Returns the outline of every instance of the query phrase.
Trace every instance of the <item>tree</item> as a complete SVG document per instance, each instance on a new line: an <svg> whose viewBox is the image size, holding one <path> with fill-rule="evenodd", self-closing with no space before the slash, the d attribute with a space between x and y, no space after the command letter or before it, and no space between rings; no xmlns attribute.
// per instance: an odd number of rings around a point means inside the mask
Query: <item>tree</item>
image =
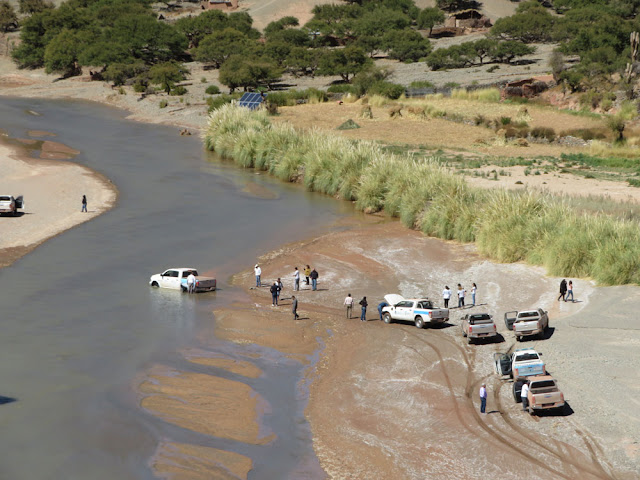
<svg viewBox="0 0 640 480"><path fill-rule="evenodd" d="M236 88L242 87L246 91L251 87L255 88L264 84L269 85L279 78L283 72L274 63L263 58L251 58L239 55L233 55L220 67L219 81L230 89L230 93L234 92Z"/></svg>
<svg viewBox="0 0 640 480"><path fill-rule="evenodd" d="M396 59L400 61L416 61L428 55L431 50L430 42L414 30L408 29L401 31L397 30L388 32L384 37L384 45L388 52L390 58Z"/></svg>
<svg viewBox="0 0 640 480"><path fill-rule="evenodd" d="M620 110L615 114L607 117L606 121L609 128L611 129L615 136L615 140L614 141L619 143L624 141L624 132L627 122L638 116L637 107L632 103L627 101L622 106Z"/></svg>
<svg viewBox="0 0 640 480"><path fill-rule="evenodd" d="M2 0L0 3L0 31L7 32L12 29L18 27L18 19L15 11L12 5L6 0Z"/></svg>
<svg viewBox="0 0 640 480"><path fill-rule="evenodd" d="M19 0L18 4L19 6L19 10L21 14L29 15L40 12L46 9L54 8L53 4L45 1L46 0Z"/></svg>
<svg viewBox="0 0 640 480"><path fill-rule="evenodd" d="M481 64L483 64L484 58L493 56L498 46L498 42L494 40L485 38L473 42L473 49L476 55L479 59Z"/></svg>
<svg viewBox="0 0 640 480"><path fill-rule="evenodd" d="M174 62L165 62L152 66L148 72L149 81L153 84L160 85L168 95L175 86L175 83L179 82L185 79L188 72L188 70L183 66Z"/></svg>
<svg viewBox="0 0 640 480"><path fill-rule="evenodd" d="M361 71L354 77L352 82L354 91L358 96L362 96L372 89L373 86L383 82L388 83L387 80L393 73L392 69L378 67L373 65L371 65Z"/></svg>
<svg viewBox="0 0 640 480"><path fill-rule="evenodd" d="M317 49L309 49L301 47L293 47L284 62L284 65L287 71L295 76L300 75L309 75L313 77L318 67L319 60L323 50Z"/></svg>
<svg viewBox="0 0 640 480"><path fill-rule="evenodd" d="M355 37L366 36L378 36L382 33L394 30L403 30L409 27L411 22L409 17L404 13L386 8L377 8L377 9L367 12L354 22L353 33Z"/></svg>
<svg viewBox="0 0 640 480"><path fill-rule="evenodd" d="M516 40L526 43L537 42L546 42L551 41L551 32L555 19L547 10L542 7L538 6L538 8L529 8L526 13L517 13L509 17L504 17L497 20L491 30L491 35L496 38Z"/></svg>
<svg viewBox="0 0 640 480"><path fill-rule="evenodd" d="M549 59L548 64L552 71L553 78L556 83L559 83L560 79L560 75L564 70L564 58L561 52L555 49Z"/></svg>
<svg viewBox="0 0 640 480"><path fill-rule="evenodd" d="M480 7L480 3L475 0L437 0L436 4L439 9L452 12L455 11L470 9L476 9Z"/></svg>
<svg viewBox="0 0 640 480"><path fill-rule="evenodd" d="M340 75L344 81L348 83L353 76L368 66L372 63L371 59L367 57L365 52L360 48L353 46L349 46L344 48L330 50L324 53L320 59L318 73L322 75Z"/></svg>
<svg viewBox="0 0 640 480"><path fill-rule="evenodd" d="M419 29L429 29L429 34L427 35L431 36L433 27L436 25L442 24L444 22L445 18L444 12L437 8L431 8L427 7L420 12L417 19L417 25Z"/></svg>
<svg viewBox="0 0 640 480"><path fill-rule="evenodd" d="M215 32L207 36L203 39L195 50L194 57L197 61L214 64L218 69L226 59L232 55L240 53L248 47L251 42L243 33L231 28L227 28L223 30Z"/></svg>
<svg viewBox="0 0 640 480"><path fill-rule="evenodd" d="M502 41L504 42L499 42L492 54L493 60L503 63L511 63L511 61L517 57L529 55L535 52L535 48L516 41Z"/></svg>
<svg viewBox="0 0 640 480"><path fill-rule="evenodd" d="M279 32L289 27L299 27L299 21L296 17L290 16L285 16L276 21L274 21L268 24L263 31L266 38L269 38L269 36L277 32Z"/></svg>
<svg viewBox="0 0 640 480"><path fill-rule="evenodd" d="M76 75L79 70L78 59L78 55L82 45L81 36L65 29L50 41L45 50L44 57L44 65L47 73L60 73L65 77Z"/></svg>

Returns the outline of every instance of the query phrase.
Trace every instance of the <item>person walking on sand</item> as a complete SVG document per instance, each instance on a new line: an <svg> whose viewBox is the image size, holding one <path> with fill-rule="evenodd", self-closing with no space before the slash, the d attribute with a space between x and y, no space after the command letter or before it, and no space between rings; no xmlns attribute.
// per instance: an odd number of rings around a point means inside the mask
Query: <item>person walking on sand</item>
<svg viewBox="0 0 640 480"><path fill-rule="evenodd" d="M445 286L445 287L442 294L443 296L444 304L444 308L448 308L449 304L449 301L451 297L452 293L448 286Z"/></svg>
<svg viewBox="0 0 640 480"><path fill-rule="evenodd" d="M310 276L312 284L312 290L315 291L317 290L317 282L319 275L315 268L311 271Z"/></svg>
<svg viewBox="0 0 640 480"><path fill-rule="evenodd" d="M278 288L277 291L277 300L279 300L279 298L284 287L282 282L280 278L278 278L276 283ZM276 306L278 303L279 302L276 302Z"/></svg>
<svg viewBox="0 0 640 480"><path fill-rule="evenodd" d="M258 265L260 264L256 264L254 268L254 270L256 281L256 287L261 287L261 273L262 271L260 266Z"/></svg>
<svg viewBox="0 0 640 480"><path fill-rule="evenodd" d="M571 300L573 304L575 302L573 292L573 284L571 280L569 280L567 288L567 291L566 296L564 301L567 302L569 298L569 296L571 296Z"/></svg>
<svg viewBox="0 0 640 480"><path fill-rule="evenodd" d="M384 301L380 303L379 302L377 309L379 313L380 320L383 321L383 318L382 309L385 307L390 305L385 301Z"/></svg>
<svg viewBox="0 0 640 480"><path fill-rule="evenodd" d="M366 297L365 295L358 304L361 305L361 316L360 320L366 322L366 311L368 304Z"/></svg>
<svg viewBox="0 0 640 480"><path fill-rule="evenodd" d="M278 282L274 281L273 285L271 285L270 290L270 292L272 296L272 306L277 306L278 304L278 289L279 291Z"/></svg>
<svg viewBox="0 0 640 480"><path fill-rule="evenodd" d="M458 284L458 289L457 293L458 297L458 307L461 308L465 306L464 300L465 298L465 291L461 284Z"/></svg>
<svg viewBox="0 0 640 480"><path fill-rule="evenodd" d="M472 283L472 292L471 290L472 298L472 306L475 306L476 304L476 297L477 287L476 283Z"/></svg>
<svg viewBox="0 0 640 480"><path fill-rule="evenodd" d="M310 284L309 279L310 279L311 269L309 265L305 265L307 266L304 268L305 281L306 285L308 285Z"/></svg>
<svg viewBox="0 0 640 480"><path fill-rule="evenodd" d="M344 302L345 307L346 305L346 317L349 319L353 318L352 317L353 302L354 300L350 293L349 293L345 299Z"/></svg>
<svg viewBox="0 0 640 480"><path fill-rule="evenodd" d="M487 393L486 384L484 383L483 382L479 391L480 401L481 402L480 411L482 414L486 413L486 409Z"/></svg>
<svg viewBox="0 0 640 480"><path fill-rule="evenodd" d="M563 279L560 284L560 288L559 290L560 294L558 298L558 301L560 301L560 299L565 299L565 295L567 292L567 283L565 279Z"/></svg>
<svg viewBox="0 0 640 480"><path fill-rule="evenodd" d="M529 388L528 381L525 380L522 386L521 393L521 397L523 409L523 411L527 411L528 407L528 396Z"/></svg>
<svg viewBox="0 0 640 480"><path fill-rule="evenodd" d="M295 267L295 270L293 274L294 280L294 291L299 291L300 289L300 273L297 267Z"/></svg>
<svg viewBox="0 0 640 480"><path fill-rule="evenodd" d="M192 294L195 290L195 287L196 279L193 273L194 272L190 272L187 278L187 281L188 293Z"/></svg>
<svg viewBox="0 0 640 480"><path fill-rule="evenodd" d="M83 195L82 198L82 207L81 212L83 212L88 213L87 206L87 199L86 195Z"/></svg>
<svg viewBox="0 0 640 480"><path fill-rule="evenodd" d="M294 296L292 296L292 311L294 318L294 320L298 320L299 319L299 315L297 314L298 302L297 298Z"/></svg>

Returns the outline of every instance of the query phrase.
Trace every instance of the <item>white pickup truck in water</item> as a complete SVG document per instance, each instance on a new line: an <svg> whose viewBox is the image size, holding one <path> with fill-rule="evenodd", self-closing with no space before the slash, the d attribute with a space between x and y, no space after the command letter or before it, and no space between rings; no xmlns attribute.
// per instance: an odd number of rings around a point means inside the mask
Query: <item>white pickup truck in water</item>
<svg viewBox="0 0 640 480"><path fill-rule="evenodd" d="M188 290L187 280L190 274L195 275L195 291L198 292L216 290L216 279L208 277L203 277L199 276L197 270L192 268L171 268L160 274L151 275L149 282L150 286L180 290L184 292Z"/></svg>
<svg viewBox="0 0 640 480"><path fill-rule="evenodd" d="M0 195L0 215L5 213L9 213L13 216L17 216L17 209L23 209L25 205L24 201L23 196L19 196L15 197L11 195Z"/></svg>
<svg viewBox="0 0 640 480"><path fill-rule="evenodd" d="M424 328L427 323L437 324L441 324L445 322L449 319L449 309L444 309L436 308L429 299L424 298L420 299L406 299L400 295L396 294L389 294L384 297L389 306L383 307L382 312L384 322L389 324L396 320L413 322L417 328Z"/></svg>

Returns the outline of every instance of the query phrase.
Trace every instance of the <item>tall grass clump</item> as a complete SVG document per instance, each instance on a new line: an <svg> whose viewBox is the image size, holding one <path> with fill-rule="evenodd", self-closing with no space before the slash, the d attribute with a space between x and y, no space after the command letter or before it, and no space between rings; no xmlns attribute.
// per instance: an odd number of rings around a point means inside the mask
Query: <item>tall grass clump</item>
<svg viewBox="0 0 640 480"><path fill-rule="evenodd" d="M271 124L265 112L252 112L247 109L226 105L211 114L204 138L206 147L234 160L238 165L264 170L286 181L301 181L309 189L355 202L356 208L370 213L382 211L400 219L404 225L436 237L464 242L476 242L479 252L501 262L526 262L545 267L551 275L574 277L591 277L603 285L640 283L640 229L637 220L621 220L614 211L610 213L580 210L567 199L533 192L515 192L498 189L483 190L470 187L463 178L442 167L438 158L414 158L410 156L390 153L373 143L355 141L317 130L301 133L288 124Z"/></svg>
<svg viewBox="0 0 640 480"><path fill-rule="evenodd" d="M483 89L472 90L460 89L456 89L452 90L451 94L451 98L461 100L474 100L482 102L488 102L495 103L500 102L500 91L496 88L485 88Z"/></svg>

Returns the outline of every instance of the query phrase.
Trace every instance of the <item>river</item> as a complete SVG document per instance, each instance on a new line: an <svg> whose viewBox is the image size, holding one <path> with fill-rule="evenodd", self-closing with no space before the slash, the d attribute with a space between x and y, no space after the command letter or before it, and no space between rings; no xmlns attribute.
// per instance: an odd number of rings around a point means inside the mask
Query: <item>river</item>
<svg viewBox="0 0 640 480"><path fill-rule="evenodd" d="M197 137L178 136L178 128L128 122L121 111L85 102L1 98L0 103L0 127L14 137L27 137L27 130L44 130L58 135L55 139L82 152L73 160L106 175L119 189L119 201L111 211L48 241L0 273L0 317L2 328L0 363L0 479L137 479L154 478L148 462L160 440L167 439L229 449L250 456L255 464L249 478L288 478L305 463L309 479L318 474L309 431L302 412L306 399L299 390L302 367L273 351L215 341L213 345L199 346L195 334L214 327L212 309L239 297L239 291L227 285L230 274L252 267L258 255L287 242L301 239L330 228L337 220L350 213L349 205L210 158ZM213 348L232 356L251 349L262 354L255 362L266 374L248 383L269 402L272 413L264 417L265 427L278 435L276 443L258 447L205 436L169 424L140 409L135 389L136 381L150 365L157 364L200 371L184 360L177 350L188 345ZM149 288L148 276L173 266L193 266L217 276L221 288L217 293L192 296ZM248 192L265 189L272 195L258 196Z"/></svg>

